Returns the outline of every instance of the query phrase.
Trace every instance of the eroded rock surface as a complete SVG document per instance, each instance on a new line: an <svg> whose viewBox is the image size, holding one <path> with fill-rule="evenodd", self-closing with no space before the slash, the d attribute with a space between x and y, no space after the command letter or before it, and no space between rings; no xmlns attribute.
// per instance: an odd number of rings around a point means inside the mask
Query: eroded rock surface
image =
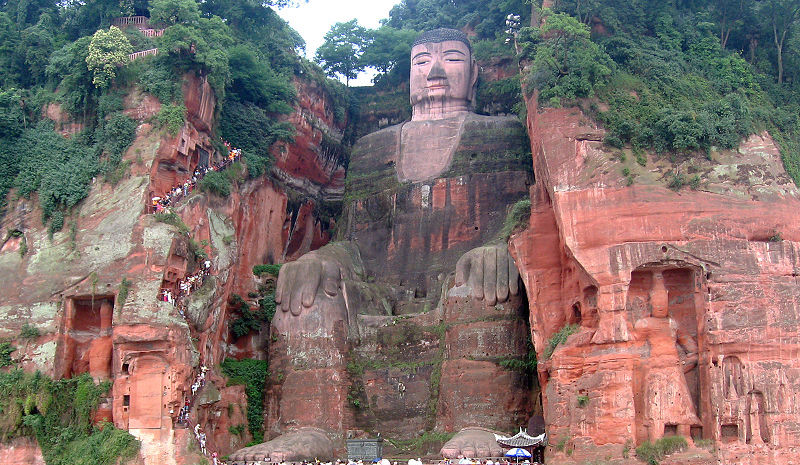
<svg viewBox="0 0 800 465"><path fill-rule="evenodd" d="M530 299L533 336L539 358L539 375L550 444L564 443L572 458L550 447L547 455L567 462L619 454L624 444L636 444L670 434L714 440L724 463L793 463L800 443L797 409L789 394L800 388L796 352L800 349L796 311L800 289L797 282L798 221L794 213L800 205L799 193L782 168L779 152L767 133L752 136L734 153L712 153L713 162L691 161L703 176L697 189L670 190L665 185L671 166L653 158L637 174L634 185L626 186L618 160L601 146L602 130L589 126L577 109L539 111L529 101L529 122L537 183L531 191L532 211L529 228L510 242ZM577 325L577 330L547 358L545 350L552 337L567 324Z"/></svg>
<svg viewBox="0 0 800 465"><path fill-rule="evenodd" d="M317 87L297 81L305 87L291 122L314 121L314 129L299 127L297 144L288 144L279 165L299 191L268 177L238 182L227 199L195 193L172 207L187 229L158 221L144 208L152 196L162 194L190 177L195 168L219 159L210 140L216 100L207 81L187 74L183 86L188 121L174 137L145 122L158 112L161 104L151 96L134 91L125 97L125 114L139 121L135 140L122 159L130 164L127 174L115 187L97 180L75 214L67 218L64 230L48 238L36 198L12 200L1 229L19 231L0 245L0 269L5 283L0 288L0 337L9 339L18 350L11 356L27 371L39 370L51 377L68 377L87 372L98 380L109 379L114 383L108 399L103 399L95 419L110 421L142 440L141 459L145 464L185 464L201 460L191 428L198 423L207 435L207 447L223 456L252 440L246 429L246 400L242 386L227 387L216 369L225 356L262 357L267 334L252 334L230 345L227 302L232 294L246 296L259 285L252 274L252 265L283 261L286 257L318 248L328 240L329 218L321 218L319 205L339 201L343 174L341 153L332 154L321 146L323 135L331 145L340 143L342 122L335 122L327 96ZM212 272L188 300L184 316L173 305L159 300L160 289L176 289L179 281L202 267L202 252L210 258ZM14 443L0 448L0 456L37 463L36 445ZM57 107L44 110L67 136L78 128ZM191 386L204 364L209 370L199 396L191 396ZM177 421L186 399L192 399L188 424ZM25 323L39 330L38 337L23 339L19 334ZM233 435L229 426L244 430Z"/></svg>

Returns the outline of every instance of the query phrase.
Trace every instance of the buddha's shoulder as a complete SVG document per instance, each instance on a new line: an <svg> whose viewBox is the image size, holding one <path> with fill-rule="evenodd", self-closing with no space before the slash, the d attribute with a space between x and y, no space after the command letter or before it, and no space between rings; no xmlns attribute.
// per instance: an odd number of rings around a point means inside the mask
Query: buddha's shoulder
<svg viewBox="0 0 800 465"><path fill-rule="evenodd" d="M525 133L525 129L517 117L513 116L490 116L470 113L465 117L462 134L481 133L499 129L504 130L501 135L507 135L513 137L517 137ZM402 128L405 123L401 123L378 130L366 135L357 140L353 147L353 155L360 153L377 153L387 151L395 153L399 146Z"/></svg>
<svg viewBox="0 0 800 465"><path fill-rule="evenodd" d="M513 116L490 116L474 114L470 114L465 120L462 135L462 142L469 140L480 141L478 140L501 142L513 145L526 143L527 137L525 128L517 117Z"/></svg>
<svg viewBox="0 0 800 465"><path fill-rule="evenodd" d="M398 146L403 123L393 125L368 134L358 139L353 147L353 154L364 152L389 151L396 151Z"/></svg>

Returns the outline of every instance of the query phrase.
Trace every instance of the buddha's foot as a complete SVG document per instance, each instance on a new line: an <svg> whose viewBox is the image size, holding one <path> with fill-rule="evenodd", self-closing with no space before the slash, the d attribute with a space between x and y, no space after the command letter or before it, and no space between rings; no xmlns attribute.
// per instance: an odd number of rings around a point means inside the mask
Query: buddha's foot
<svg viewBox="0 0 800 465"><path fill-rule="evenodd" d="M503 455L503 450L498 444L495 438L495 432L487 429L476 427L469 427L463 429L444 445L441 450L441 455L446 458L455 459L462 457L470 458L477 457L499 457Z"/></svg>
<svg viewBox="0 0 800 465"><path fill-rule="evenodd" d="M247 462L252 461L262 461L266 459L271 462L292 462L320 460L333 460L334 445L323 429L306 427L288 432L267 442L238 450L230 455L231 460Z"/></svg>

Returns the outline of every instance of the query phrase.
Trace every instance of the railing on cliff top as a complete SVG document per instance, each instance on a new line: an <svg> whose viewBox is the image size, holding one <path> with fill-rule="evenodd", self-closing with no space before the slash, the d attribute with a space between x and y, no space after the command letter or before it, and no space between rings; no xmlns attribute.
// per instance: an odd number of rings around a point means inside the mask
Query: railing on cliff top
<svg viewBox="0 0 800 465"><path fill-rule="evenodd" d="M121 28L130 26L134 26L142 28L149 28L149 17L145 16L130 16L126 17L118 17L113 19L111 25Z"/></svg>
<svg viewBox="0 0 800 465"><path fill-rule="evenodd" d="M145 37L159 37L163 35L164 29L157 29L152 27L149 23L149 18L145 16L132 16L128 17L119 17L112 20L112 25L122 29L130 27L136 27Z"/></svg>
<svg viewBox="0 0 800 465"><path fill-rule="evenodd" d="M130 60L132 61L145 56L152 55L156 55L158 52L158 48L153 48L155 49L151 49L133 53L128 55Z"/></svg>
<svg viewBox="0 0 800 465"><path fill-rule="evenodd" d="M164 29L140 29L140 31L144 36L149 37L159 37L163 35L164 31Z"/></svg>

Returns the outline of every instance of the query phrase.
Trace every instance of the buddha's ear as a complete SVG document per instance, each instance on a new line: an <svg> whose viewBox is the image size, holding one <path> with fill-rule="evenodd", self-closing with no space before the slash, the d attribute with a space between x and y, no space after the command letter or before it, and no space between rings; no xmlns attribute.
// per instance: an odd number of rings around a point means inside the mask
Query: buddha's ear
<svg viewBox="0 0 800 465"><path fill-rule="evenodd" d="M475 59L471 57L471 71L470 90L468 96L469 102L474 102L476 94L478 77L478 67L477 63Z"/></svg>

